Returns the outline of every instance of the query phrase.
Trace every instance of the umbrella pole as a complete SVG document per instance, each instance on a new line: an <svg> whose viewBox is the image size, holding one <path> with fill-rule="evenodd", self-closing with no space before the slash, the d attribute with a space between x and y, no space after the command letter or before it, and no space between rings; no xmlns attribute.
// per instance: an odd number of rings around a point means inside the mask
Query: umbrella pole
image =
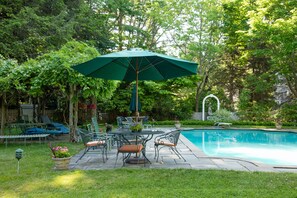
<svg viewBox="0 0 297 198"><path fill-rule="evenodd" d="M135 99L136 103L136 108L135 112L136 116L136 121L137 123L139 118L138 105L138 72L139 74L138 69L138 65L137 63L136 70L136 101Z"/></svg>

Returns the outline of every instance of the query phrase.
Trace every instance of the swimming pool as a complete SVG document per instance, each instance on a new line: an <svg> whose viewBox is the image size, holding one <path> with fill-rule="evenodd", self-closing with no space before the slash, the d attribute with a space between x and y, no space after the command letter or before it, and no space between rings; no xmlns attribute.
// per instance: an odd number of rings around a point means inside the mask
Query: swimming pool
<svg viewBox="0 0 297 198"><path fill-rule="evenodd" d="M239 158L263 163L273 165L282 165L297 166L297 133L289 132L275 132L260 130L241 130L211 129L205 129L201 130L197 130L183 131L182 134L208 156Z"/></svg>

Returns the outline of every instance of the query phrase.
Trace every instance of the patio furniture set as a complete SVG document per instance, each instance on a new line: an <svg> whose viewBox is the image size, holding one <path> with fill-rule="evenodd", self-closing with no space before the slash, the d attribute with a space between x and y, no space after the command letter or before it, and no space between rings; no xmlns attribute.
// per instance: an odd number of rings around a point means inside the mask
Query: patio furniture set
<svg viewBox="0 0 297 198"><path fill-rule="evenodd" d="M146 153L146 145L148 141L152 140L155 135L154 141L155 157L157 163L159 159L159 152L162 148L166 147L173 151L179 158L186 161L176 148L179 139L180 131L178 130L171 131L166 133L162 130L153 128L152 126L143 130L134 132L130 128L131 125L135 124L135 122L129 118L127 119L123 117L117 117L118 124L118 128L115 130L107 132L103 132L103 130L99 130L98 124L96 119L92 119L92 126L88 127L89 130L82 129L78 129L78 133L82 140L84 144L85 148L81 156L77 159L76 164L88 153L101 154L104 164L108 159L108 151L114 146L117 150L116 155L115 166L116 168L119 154L123 154L122 161L122 166L126 166L126 163L135 164L144 164L144 167L147 163L151 164L151 161L147 158Z"/></svg>

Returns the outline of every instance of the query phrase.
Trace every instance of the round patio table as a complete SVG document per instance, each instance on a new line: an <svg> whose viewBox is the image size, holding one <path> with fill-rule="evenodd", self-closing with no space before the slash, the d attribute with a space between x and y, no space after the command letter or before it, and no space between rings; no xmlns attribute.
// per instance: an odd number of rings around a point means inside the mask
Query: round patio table
<svg viewBox="0 0 297 198"><path fill-rule="evenodd" d="M158 129L143 129L142 131L138 132L133 132L129 129L118 129L116 130L108 133L111 134L118 136L119 140L124 142L127 144L133 144L129 138L127 137L131 137L131 136L136 138L136 145L139 139L141 139L141 143L144 147L144 150L143 155L144 159L140 160L136 155L136 157L127 159L126 163L137 164L148 162L151 163L149 159L146 157L145 152L147 142L151 140L153 137L153 135L165 133L165 131Z"/></svg>

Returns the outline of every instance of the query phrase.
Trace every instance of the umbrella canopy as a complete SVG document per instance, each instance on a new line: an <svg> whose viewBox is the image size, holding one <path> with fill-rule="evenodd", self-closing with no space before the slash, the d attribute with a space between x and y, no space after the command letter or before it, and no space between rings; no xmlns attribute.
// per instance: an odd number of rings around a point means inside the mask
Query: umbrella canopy
<svg viewBox="0 0 297 198"><path fill-rule="evenodd" d="M130 111L135 112L136 112L136 85L135 85L132 91L132 96L130 104ZM139 100L139 96L138 99L138 112L142 111L141 110L141 104Z"/></svg>
<svg viewBox="0 0 297 198"><path fill-rule="evenodd" d="M169 56L140 49L131 49L100 56L79 65L73 66L73 70L74 69L86 76L111 80L119 80L126 81L130 82L136 80L136 96L138 96L138 80L164 80L172 78L191 75L196 74L197 68L197 63L184 60ZM136 97L136 109L138 109L138 97ZM136 111L136 116L138 116L138 111Z"/></svg>

